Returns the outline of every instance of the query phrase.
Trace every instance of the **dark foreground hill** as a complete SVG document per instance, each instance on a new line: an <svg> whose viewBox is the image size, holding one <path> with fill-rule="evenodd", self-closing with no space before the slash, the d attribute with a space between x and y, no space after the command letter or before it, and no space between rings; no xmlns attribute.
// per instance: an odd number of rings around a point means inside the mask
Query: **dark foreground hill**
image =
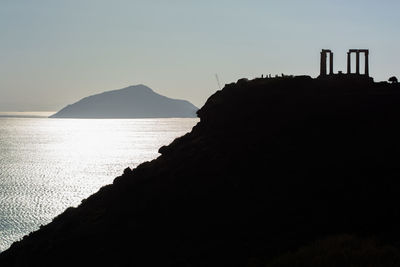
<svg viewBox="0 0 400 267"><path fill-rule="evenodd" d="M132 170L128 169L109 186L104 187L76 208L69 208L48 225L31 234L0 255L0 266L399 266L400 224L400 86L359 80L318 80L305 77L293 78L259 79L226 85L224 89L214 94L198 112L200 121L191 132L160 149L161 156Z"/></svg>
<svg viewBox="0 0 400 267"><path fill-rule="evenodd" d="M147 118L196 117L196 111L199 109L189 102L184 100L172 99L158 94L148 87L143 85L138 85L112 91L108 91L103 93L87 97L75 103L64 108L55 114L50 118Z"/></svg>

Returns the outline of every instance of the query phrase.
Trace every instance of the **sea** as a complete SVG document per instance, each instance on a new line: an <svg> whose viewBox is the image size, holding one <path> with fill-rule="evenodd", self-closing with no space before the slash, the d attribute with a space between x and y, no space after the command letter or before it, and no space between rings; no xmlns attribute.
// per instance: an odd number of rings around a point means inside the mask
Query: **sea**
<svg viewBox="0 0 400 267"><path fill-rule="evenodd" d="M162 119L51 119L46 117L52 113L4 113L0 114L0 252L6 250L12 243L49 222L68 207L77 207L81 201L97 191L102 187L113 182L114 178L122 174L124 169L128 167L133 168L146 161L154 159L159 156L158 150L161 146L170 144L175 138L181 136L190 131L199 120L182 118Z"/></svg>

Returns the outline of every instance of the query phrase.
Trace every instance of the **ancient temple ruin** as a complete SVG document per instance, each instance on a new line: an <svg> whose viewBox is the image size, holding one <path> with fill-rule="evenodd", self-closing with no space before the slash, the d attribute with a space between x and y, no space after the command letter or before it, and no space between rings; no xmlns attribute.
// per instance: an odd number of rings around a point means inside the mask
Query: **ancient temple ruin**
<svg viewBox="0 0 400 267"><path fill-rule="evenodd" d="M329 53L329 74L332 75L333 73L333 53L331 50L323 49L321 52L321 58L320 71L320 75L323 76L327 75L327 56Z"/></svg>
<svg viewBox="0 0 400 267"><path fill-rule="evenodd" d="M320 78L325 78L332 77L338 75L342 76L345 75L349 77L369 78L369 49L350 49L347 53L347 75L342 73L340 70L338 74L334 74L333 67L333 52L328 49L322 49L321 53L320 70ZM355 73L351 73L351 55L354 53L356 56L356 62ZM364 61L365 65L363 74L361 74L360 69L360 54L364 54L365 59ZM329 55L329 74L327 71L327 65L328 53Z"/></svg>
<svg viewBox="0 0 400 267"><path fill-rule="evenodd" d="M364 53L365 59L365 70L364 75L368 76L369 78L369 50L367 49L350 49L348 53L347 54L347 74L351 74L351 55L352 53L356 53L356 70L355 74L360 74L360 53Z"/></svg>

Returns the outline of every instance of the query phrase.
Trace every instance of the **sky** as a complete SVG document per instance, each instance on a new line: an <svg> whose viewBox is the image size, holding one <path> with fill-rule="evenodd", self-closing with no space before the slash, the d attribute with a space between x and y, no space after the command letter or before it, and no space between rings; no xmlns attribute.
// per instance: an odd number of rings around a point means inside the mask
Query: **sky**
<svg viewBox="0 0 400 267"><path fill-rule="evenodd" d="M377 81L385 80L394 75L400 78L400 15L400 1L394 0L204 0L33 0L0 0L0 111L55 111L86 96L138 84L145 84L157 92L168 97L188 100L200 108L218 88L216 73L222 85L236 81L241 78L253 78L268 74L318 75L320 50L326 48L334 51L334 71L346 71L346 51L351 48L370 48L370 74Z"/></svg>

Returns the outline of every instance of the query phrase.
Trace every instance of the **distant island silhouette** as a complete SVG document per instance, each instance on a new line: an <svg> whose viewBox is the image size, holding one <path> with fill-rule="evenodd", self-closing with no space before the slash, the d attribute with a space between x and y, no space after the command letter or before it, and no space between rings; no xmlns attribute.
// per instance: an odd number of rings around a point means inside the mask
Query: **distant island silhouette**
<svg viewBox="0 0 400 267"><path fill-rule="evenodd" d="M12 245L10 249L0 254L1 266L208 266L286 267L297 266L311 267L342 266L399 266L400 258L400 152L400 86L396 80L389 82L376 82L360 74L338 75L314 78L307 76L287 76L272 78L240 79L212 95L197 113L200 121L191 132L160 148L161 156L134 169L127 168L114 182L83 201L79 207L68 209L49 224Z"/></svg>
<svg viewBox="0 0 400 267"><path fill-rule="evenodd" d="M50 117L51 118L170 118L174 117L181 118L189 118L196 117L196 112L198 108L186 100L182 100L172 99L158 94L148 87L144 85L137 85L117 90L109 91L99 94L87 97L71 105L69 105Z"/></svg>

